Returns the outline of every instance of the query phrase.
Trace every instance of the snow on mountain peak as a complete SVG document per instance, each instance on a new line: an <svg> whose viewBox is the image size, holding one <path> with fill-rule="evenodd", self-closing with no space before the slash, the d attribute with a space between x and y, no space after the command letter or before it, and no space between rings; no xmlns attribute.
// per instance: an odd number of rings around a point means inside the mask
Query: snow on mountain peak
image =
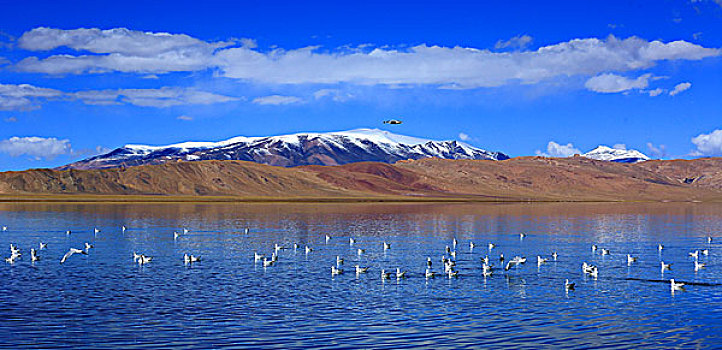
<svg viewBox="0 0 722 350"><path fill-rule="evenodd" d="M599 145L598 147L586 153L582 154L583 157L598 160L628 163L635 163L648 160L651 158L637 150L631 149L626 149L614 148L602 145Z"/></svg>
<svg viewBox="0 0 722 350"><path fill-rule="evenodd" d="M235 137L221 142L184 142L165 146L127 145L105 154L93 157L64 166L59 169L78 168L101 168L161 163L178 160L193 161L197 160L230 159L252 161L265 164L285 166L312 165L334 165L365 161L371 161L392 163L399 160L435 157L447 159L478 159L501 160L510 158L503 153L486 151L458 141L439 141L397 134L384 130L363 128L354 130L320 133L302 133L263 137Z"/></svg>

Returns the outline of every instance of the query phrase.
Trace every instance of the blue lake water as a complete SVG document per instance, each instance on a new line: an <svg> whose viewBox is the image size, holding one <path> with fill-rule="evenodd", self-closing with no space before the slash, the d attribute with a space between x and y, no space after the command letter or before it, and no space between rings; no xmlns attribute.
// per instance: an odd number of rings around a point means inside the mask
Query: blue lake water
<svg viewBox="0 0 722 350"><path fill-rule="evenodd" d="M2 258L10 256L9 243L17 245L24 255L14 263L0 263L0 348L51 348L196 349L231 348L304 349L415 348L456 349L485 347L527 349L556 348L722 348L722 205L698 204L148 204L0 204L0 226L8 226L0 235ZM423 278L427 256L432 258L434 271L442 272L441 256L456 236L458 278ZM483 278L480 259L487 254L498 268L498 254L527 256L528 263L507 272L497 269L492 277ZM275 243L285 246L275 266L265 268L253 259L254 250L270 256ZM70 247L81 248L86 241L94 245L87 256L73 255L62 265L60 259ZM709 255L698 258L708 266L696 273L689 251L709 249ZM398 268L408 272L408 278L382 281L380 271ZM41 242L49 243L38 262L30 263L29 251ZM599 266L599 278L586 277L580 269L583 261ZM554 250L559 253L558 261L536 266L536 255L549 256ZM132 252L144 253L154 259L143 267L133 262ZM343 275L330 276L337 255L345 259ZM669 278L689 283L685 290L672 293ZM186 267L182 254L202 255L202 261ZM593 243L612 252L607 257L590 251ZM357 276L352 270L355 264L371 267L368 273ZM674 264L671 271L661 273L660 260ZM577 283L575 291L565 291L565 278ZM628 267L626 253L639 258ZM173 232L190 231L174 241ZM392 248L384 253L383 241L390 242ZM489 252L487 246L491 241L498 246ZM471 240L478 246L471 252L468 246ZM660 254L657 249L658 242L666 247ZM315 250L304 254L306 244ZM358 240L351 248L349 236ZM293 242L302 247L294 253Z"/></svg>

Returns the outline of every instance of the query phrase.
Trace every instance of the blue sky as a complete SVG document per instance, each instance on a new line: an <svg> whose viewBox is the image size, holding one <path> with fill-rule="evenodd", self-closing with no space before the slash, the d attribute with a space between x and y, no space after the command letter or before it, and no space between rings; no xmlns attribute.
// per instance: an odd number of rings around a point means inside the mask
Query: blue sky
<svg viewBox="0 0 722 350"><path fill-rule="evenodd" d="M0 15L0 170L53 167L129 143L164 144L195 140L212 141L238 136L260 136L311 131L335 131L366 127L385 128L397 133L436 139L461 139L477 147L518 156L540 154L560 156L587 151L600 144L637 149L656 158L684 158L722 155L722 1L716 0L687 1L513 2L354 2L338 1L306 3L265 1L231 2L82 2L2 1ZM405 120L401 126L383 126L381 121L392 117Z"/></svg>

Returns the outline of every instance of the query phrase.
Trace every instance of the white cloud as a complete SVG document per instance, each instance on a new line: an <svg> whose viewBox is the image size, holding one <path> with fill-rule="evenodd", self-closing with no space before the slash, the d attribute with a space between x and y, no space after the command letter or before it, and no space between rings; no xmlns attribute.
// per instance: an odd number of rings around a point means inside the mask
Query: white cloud
<svg viewBox="0 0 722 350"><path fill-rule="evenodd" d="M691 86L692 84L688 82L682 82L684 83L680 83L675 86L672 91L668 92L670 96L674 96L684 91L688 90Z"/></svg>
<svg viewBox="0 0 722 350"><path fill-rule="evenodd" d="M626 150L627 148L625 144L619 143L618 144L614 144L612 147L613 149L622 150Z"/></svg>
<svg viewBox="0 0 722 350"><path fill-rule="evenodd" d="M186 121L192 121L193 119L194 118L186 115L182 115L180 116L179 116L175 119Z"/></svg>
<svg viewBox="0 0 722 350"><path fill-rule="evenodd" d="M649 142L647 144L647 148L648 148L652 156L656 158L663 158L667 157L666 145L660 144L659 146L655 146L653 143Z"/></svg>
<svg viewBox="0 0 722 350"><path fill-rule="evenodd" d="M402 50L376 48L370 51L342 53L332 52L320 52L316 46L286 51L281 49L263 53L245 48L231 48L219 50L216 55L221 74L227 77L272 84L335 83L402 85L426 84L462 88L492 87L515 83L532 84L548 79L578 75L587 76L610 71L634 71L651 67L661 60L689 59L694 60L719 55L719 50L706 48L683 41L664 43L657 41L648 41L634 37L622 40L611 36L605 40L593 38L573 40L540 48L534 51L508 52L496 52L473 48L428 46L421 45Z"/></svg>
<svg viewBox="0 0 722 350"><path fill-rule="evenodd" d="M344 102L354 97L351 93L345 93L340 90L336 89L321 89L316 91L313 95L315 100L326 98L330 98L334 101L339 102Z"/></svg>
<svg viewBox="0 0 722 350"><path fill-rule="evenodd" d="M204 105L236 101L240 98L221 95L189 88L165 87L157 89L128 89L106 90L89 90L76 92L72 95L87 104L96 105L109 105L125 103L145 107L155 107L159 108L183 105L203 104Z"/></svg>
<svg viewBox="0 0 722 350"><path fill-rule="evenodd" d="M293 104L302 102L301 98L293 96L271 95L272 96L256 97L252 102L256 104L263 105L282 105Z"/></svg>
<svg viewBox="0 0 722 350"><path fill-rule="evenodd" d="M9 154L12 158L23 155L28 155L38 159L43 158L48 159L52 159L60 155L72 153L71 145L68 139L59 140L56 138L30 137L12 137L5 140L0 140L0 152Z"/></svg>
<svg viewBox="0 0 722 350"><path fill-rule="evenodd" d="M622 92L634 89L643 89L647 87L649 79L652 78L652 74L645 74L635 79L626 78L626 77L610 73L600 74L587 80L585 87L589 90L601 93L615 93Z"/></svg>
<svg viewBox="0 0 722 350"><path fill-rule="evenodd" d="M506 41L499 40L495 45L495 49L504 49L508 48L517 49L524 49L533 42L533 38L528 35L521 35L513 37Z"/></svg>
<svg viewBox="0 0 722 350"><path fill-rule="evenodd" d="M605 39L590 38L573 40L543 47L533 51L496 52L485 49L462 47L447 47L422 45L401 49L385 47L372 48L364 47L321 50L318 46L286 50L279 48L266 52L256 49L251 41L243 40L240 47L237 42L207 42L181 34L151 33L120 29L103 30L95 29L62 30L47 28L37 28L23 34L19 42L20 46L32 50L49 50L63 46L83 52L79 55L53 55L47 58L28 57L16 64L14 68L23 71L62 74L97 73L115 71L145 74L216 69L221 76L260 83L275 84L333 84L342 83L395 86L412 85L435 85L441 87L468 88L493 87L518 83L531 84L550 79L573 76L593 76L601 73L636 71L654 66L660 60L696 60L719 55L721 50L704 47L684 41L667 42L649 41L635 37L621 39L611 36ZM520 36L515 42L522 44L531 40Z"/></svg>
<svg viewBox="0 0 722 350"><path fill-rule="evenodd" d="M659 88L655 88L655 89L647 91L646 92L650 95L648 96L654 97L659 95L665 92L666 90Z"/></svg>
<svg viewBox="0 0 722 350"><path fill-rule="evenodd" d="M54 74L67 74L94 73L114 71L144 73L163 73L175 71L194 71L206 69L212 64L212 57L215 50L236 44L232 42L207 42L182 34L156 33L131 30L124 28L104 30L95 28L67 30L39 27L24 33L18 40L18 47L32 51L47 51L62 47L92 53L77 56L71 55L54 55L44 59L29 57L17 63L16 70Z"/></svg>
<svg viewBox="0 0 722 350"><path fill-rule="evenodd" d="M253 49L258 47L257 41L253 39L247 38L242 38L238 40L240 41L241 45L250 49Z"/></svg>
<svg viewBox="0 0 722 350"><path fill-rule="evenodd" d="M465 141L469 141L471 139L469 135L465 133L461 132L458 136L460 140Z"/></svg>
<svg viewBox="0 0 722 350"><path fill-rule="evenodd" d="M19 120L16 117L12 116L8 117L3 119L4 121L9 123L13 122L17 122Z"/></svg>
<svg viewBox="0 0 722 350"><path fill-rule="evenodd" d="M722 130L718 129L708 134L701 134L691 139L691 141L697 148L693 154L698 155L718 156L722 155Z"/></svg>
<svg viewBox="0 0 722 350"><path fill-rule="evenodd" d="M39 103L40 101L52 98L58 98L63 96L62 92L54 89L42 88L27 84L0 84L0 110L8 110L25 111L39 108Z"/></svg>
<svg viewBox="0 0 722 350"><path fill-rule="evenodd" d="M581 154L582 152L578 149L574 147L572 143L569 143L565 145L559 144L553 141L550 141L547 146L547 150L546 153L537 150L536 154L540 156L553 157L567 157L571 156L575 154Z"/></svg>

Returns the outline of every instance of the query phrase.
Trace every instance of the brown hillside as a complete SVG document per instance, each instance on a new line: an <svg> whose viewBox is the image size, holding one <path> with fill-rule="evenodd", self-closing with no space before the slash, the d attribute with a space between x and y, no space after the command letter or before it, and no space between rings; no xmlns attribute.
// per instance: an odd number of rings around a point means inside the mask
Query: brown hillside
<svg viewBox="0 0 722 350"><path fill-rule="evenodd" d="M277 167L242 161L210 161L182 162L112 169L55 171L47 169L0 173L0 194L9 195L43 194L223 196L290 198L403 197L455 197L480 200L591 200L609 201L630 200L710 201L722 199L722 159L702 159L686 161L650 161L637 164L625 164L592 160L580 157L566 158L521 157L503 161L426 159L400 162L393 164L366 162L335 166L307 166L291 168Z"/></svg>

